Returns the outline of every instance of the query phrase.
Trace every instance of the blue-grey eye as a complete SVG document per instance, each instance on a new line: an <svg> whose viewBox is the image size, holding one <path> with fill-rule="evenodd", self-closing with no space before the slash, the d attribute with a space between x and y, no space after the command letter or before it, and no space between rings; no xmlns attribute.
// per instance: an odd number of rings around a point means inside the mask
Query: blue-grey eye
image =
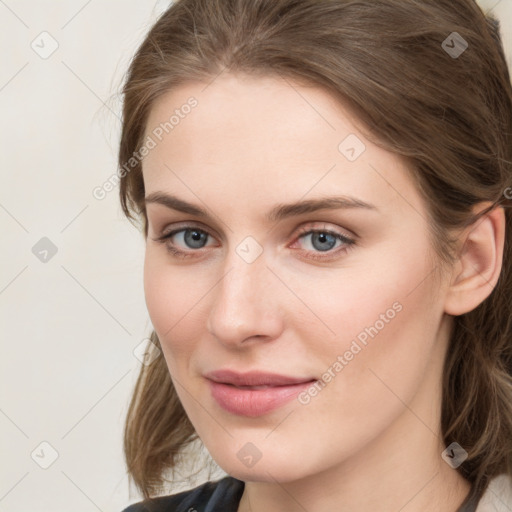
<svg viewBox="0 0 512 512"><path fill-rule="evenodd" d="M177 232L176 231L175 236L179 236L179 234L183 233L185 243L189 247L194 249L198 249L204 247L206 241L208 236L208 233L199 230L193 229L184 229Z"/></svg>
<svg viewBox="0 0 512 512"><path fill-rule="evenodd" d="M305 236L311 236L311 244L315 250L322 251L328 251L332 249L336 245L337 237L331 234L317 231Z"/></svg>

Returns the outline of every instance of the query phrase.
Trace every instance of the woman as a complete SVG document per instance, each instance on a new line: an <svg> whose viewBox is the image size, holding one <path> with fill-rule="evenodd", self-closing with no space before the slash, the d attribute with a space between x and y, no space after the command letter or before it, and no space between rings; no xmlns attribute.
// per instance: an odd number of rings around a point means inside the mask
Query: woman
<svg viewBox="0 0 512 512"><path fill-rule="evenodd" d="M127 415L124 445L128 471L146 500L125 511L370 511L438 512L512 510L512 345L511 298L512 90L497 23L468 0L178 0L159 18L134 56L124 87L123 127L119 153L121 204L128 218L141 220L146 246L144 281L146 301L154 329L147 362L142 368ZM166 470L175 475L188 447L198 439L228 476L171 496L161 496Z"/></svg>

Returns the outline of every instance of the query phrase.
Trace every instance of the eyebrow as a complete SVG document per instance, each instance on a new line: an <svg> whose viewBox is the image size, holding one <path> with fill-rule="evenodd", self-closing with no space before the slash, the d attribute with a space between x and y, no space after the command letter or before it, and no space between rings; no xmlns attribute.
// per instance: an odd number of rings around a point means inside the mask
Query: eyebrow
<svg viewBox="0 0 512 512"><path fill-rule="evenodd" d="M353 197L347 196L331 196L327 197L300 201L288 204L278 204L265 216L269 222L274 222L282 220L286 218L314 212L319 210L350 209L362 209L378 211L376 206ZM203 218L210 217L206 210L182 200L175 196L162 192L154 192L145 197L145 203L154 203L188 214Z"/></svg>

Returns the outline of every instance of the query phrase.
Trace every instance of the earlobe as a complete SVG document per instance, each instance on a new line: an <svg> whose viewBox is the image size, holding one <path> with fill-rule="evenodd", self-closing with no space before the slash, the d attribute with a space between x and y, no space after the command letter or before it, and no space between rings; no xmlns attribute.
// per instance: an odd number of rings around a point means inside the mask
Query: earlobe
<svg viewBox="0 0 512 512"><path fill-rule="evenodd" d="M461 249L458 259L454 265L451 282L446 294L445 307L445 312L451 315L456 316L472 311L490 295L498 281L502 266L505 231L505 215L503 207L497 206L479 219L471 226L465 230L461 236ZM475 211L480 211L488 207L490 203L479 204Z"/></svg>

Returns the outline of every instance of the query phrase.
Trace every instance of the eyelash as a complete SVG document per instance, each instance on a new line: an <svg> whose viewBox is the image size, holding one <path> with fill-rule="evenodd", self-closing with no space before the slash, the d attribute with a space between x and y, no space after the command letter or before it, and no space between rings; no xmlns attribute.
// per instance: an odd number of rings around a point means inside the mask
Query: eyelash
<svg viewBox="0 0 512 512"><path fill-rule="evenodd" d="M312 259L318 261L334 259L332 253L337 254L341 252L347 252L352 249L356 242L355 240L335 231L327 229L312 229L307 226L300 229L297 236L297 240L307 235L312 234L319 233L331 235L345 244L345 247L332 250L325 251L325 253L330 253L330 256L308 256ZM165 244L168 252L175 257L184 259L194 257L191 253L200 252L200 249L192 249L189 251L184 251L177 249L174 245L170 245L168 241L174 235L183 231L196 231L207 235L213 238L213 236L206 230L193 225L186 225L155 238L151 238L155 241ZM302 252L312 253L321 253L321 251L310 251L306 250Z"/></svg>

